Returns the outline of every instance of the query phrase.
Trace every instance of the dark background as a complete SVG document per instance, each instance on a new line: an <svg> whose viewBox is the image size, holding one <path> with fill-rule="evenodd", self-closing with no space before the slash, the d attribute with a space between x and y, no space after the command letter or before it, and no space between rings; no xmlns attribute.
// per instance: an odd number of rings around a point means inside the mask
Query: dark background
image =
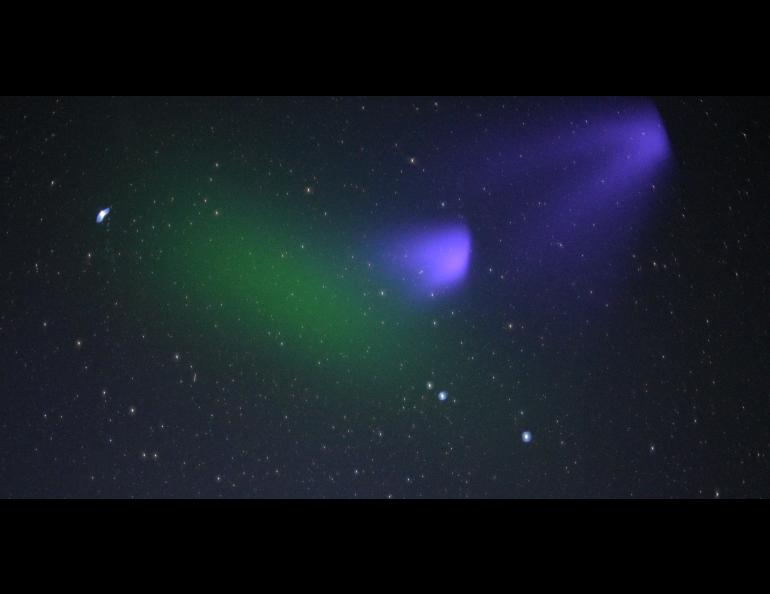
<svg viewBox="0 0 770 594"><path fill-rule="evenodd" d="M92 220L107 197L125 213L142 208L155 185L205 185L214 162L222 161L240 184L274 171L271 196L284 195L279 208L318 232L318 222L298 199L305 185L345 185L348 191L317 196L345 230L430 216L442 195L456 189L450 166L523 121L536 123L569 109L569 98L273 98L261 99L69 98L2 98L0 165L3 201L0 333L0 490L7 497L763 497L770 491L767 456L770 445L770 389L768 385L768 193L770 189L770 103L764 98L653 98L672 142L674 171L658 184L653 211L643 228L618 250L637 253L642 269L614 267L600 278L613 305L611 317L601 312L537 306L552 281L557 295L566 279L538 278L502 299L475 269L468 280L481 294L464 303L457 331L478 345L480 364L448 362L445 371L464 398L449 412L439 411L412 381L401 386L411 408L365 406L320 387L313 391L314 376L303 368L274 369L258 356L238 357L239 345L209 351L172 325L169 301L149 285L127 289L136 279L149 279L153 269L128 258L140 236L105 242ZM193 389L172 357L178 351L208 371ZM515 311L528 322L513 343L492 331ZM490 225L477 204L456 207L478 236ZM492 373L503 375L506 395L516 385L515 403L498 398L487 382ZM414 181L400 176L410 155L419 155L426 177ZM502 258L493 241L479 241L479 253ZM341 387L344 396L366 392L365 380ZM526 427L536 435L531 447L523 447L517 436ZM586 314L594 323L590 332L574 331ZM519 409L526 409L526 425L517 424ZM469 385L480 387L471 402Z"/></svg>

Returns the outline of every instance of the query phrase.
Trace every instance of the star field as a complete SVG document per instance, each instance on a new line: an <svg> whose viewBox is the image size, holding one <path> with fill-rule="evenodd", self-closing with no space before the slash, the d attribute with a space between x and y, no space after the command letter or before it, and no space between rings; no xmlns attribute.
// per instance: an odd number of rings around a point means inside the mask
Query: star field
<svg viewBox="0 0 770 594"><path fill-rule="evenodd" d="M765 99L532 97L64 98L3 98L0 152L3 195L0 308L0 387L6 411L0 417L0 483L3 497L581 498L762 497L770 496L770 404L768 346L770 104Z"/></svg>

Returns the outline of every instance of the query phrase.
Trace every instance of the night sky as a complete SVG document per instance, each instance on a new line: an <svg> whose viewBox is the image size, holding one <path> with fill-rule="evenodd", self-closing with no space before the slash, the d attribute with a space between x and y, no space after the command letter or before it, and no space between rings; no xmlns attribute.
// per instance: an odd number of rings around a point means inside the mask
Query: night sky
<svg viewBox="0 0 770 594"><path fill-rule="evenodd" d="M0 261L0 495L5 498L723 498L770 496L770 100L757 98L396 97L202 98L35 98L3 98L0 114Z"/></svg>

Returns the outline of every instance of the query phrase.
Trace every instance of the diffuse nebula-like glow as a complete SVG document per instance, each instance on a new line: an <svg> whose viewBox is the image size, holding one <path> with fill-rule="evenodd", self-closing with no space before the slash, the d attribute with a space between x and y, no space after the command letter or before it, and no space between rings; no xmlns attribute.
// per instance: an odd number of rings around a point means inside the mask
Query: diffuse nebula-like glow
<svg viewBox="0 0 770 594"><path fill-rule="evenodd" d="M258 351L260 359L312 370L318 382L327 381L338 388L340 382L364 379L392 395L395 383L405 378L427 353L442 349L420 345L416 322L419 318L405 302L381 297L377 290L384 286L365 269L340 263L336 257L344 248L341 243L288 223L282 213L239 208L233 200L224 214L197 218L194 225L175 225L154 246L164 267L161 275L169 303L177 304L180 329L200 328L207 341L221 351L228 345L235 351ZM454 280L461 275L467 262L467 240L457 229L450 229L437 238L429 234L429 243L416 241L413 254L434 282ZM194 220L194 209L186 209L187 216ZM415 371L412 382L423 375Z"/></svg>
<svg viewBox="0 0 770 594"><path fill-rule="evenodd" d="M460 224L447 224L430 228L405 232L389 240L384 251L386 264L391 274L406 283L408 288L423 296L432 295L448 289L462 281L466 274L469 266L471 250L471 236L467 226Z"/></svg>
<svg viewBox="0 0 770 594"><path fill-rule="evenodd" d="M514 133L500 139L485 150L481 159L476 156L463 167L455 166L464 173L460 183L464 193L477 195L480 187L486 188L488 196L506 197L535 195L556 207L563 195L583 195L582 205L601 205L604 200L648 181L670 158L671 150L664 124L655 106L646 101L624 100L619 104L587 107L578 105L561 110L550 120L529 122L525 132ZM519 208L521 200L509 201L510 206Z"/></svg>
<svg viewBox="0 0 770 594"><path fill-rule="evenodd" d="M604 194L609 194L629 188L633 184L644 180L669 158L671 152L667 135L661 119L654 107L650 106L624 119L610 118L597 122L592 129L583 131L591 140L590 144L575 152L571 157L596 162L596 167L587 167L585 173L587 182L593 176L594 185L601 184L605 187Z"/></svg>

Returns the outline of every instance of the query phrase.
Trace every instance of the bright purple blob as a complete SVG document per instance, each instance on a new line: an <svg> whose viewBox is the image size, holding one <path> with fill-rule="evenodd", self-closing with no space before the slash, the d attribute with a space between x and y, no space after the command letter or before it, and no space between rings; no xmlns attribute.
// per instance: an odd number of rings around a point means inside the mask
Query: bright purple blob
<svg viewBox="0 0 770 594"><path fill-rule="evenodd" d="M459 283L465 276L469 266L471 247L471 236L465 225L453 224L426 230L415 230L392 239L385 251L385 257L388 267L394 275L420 294L430 296L445 290Z"/></svg>

